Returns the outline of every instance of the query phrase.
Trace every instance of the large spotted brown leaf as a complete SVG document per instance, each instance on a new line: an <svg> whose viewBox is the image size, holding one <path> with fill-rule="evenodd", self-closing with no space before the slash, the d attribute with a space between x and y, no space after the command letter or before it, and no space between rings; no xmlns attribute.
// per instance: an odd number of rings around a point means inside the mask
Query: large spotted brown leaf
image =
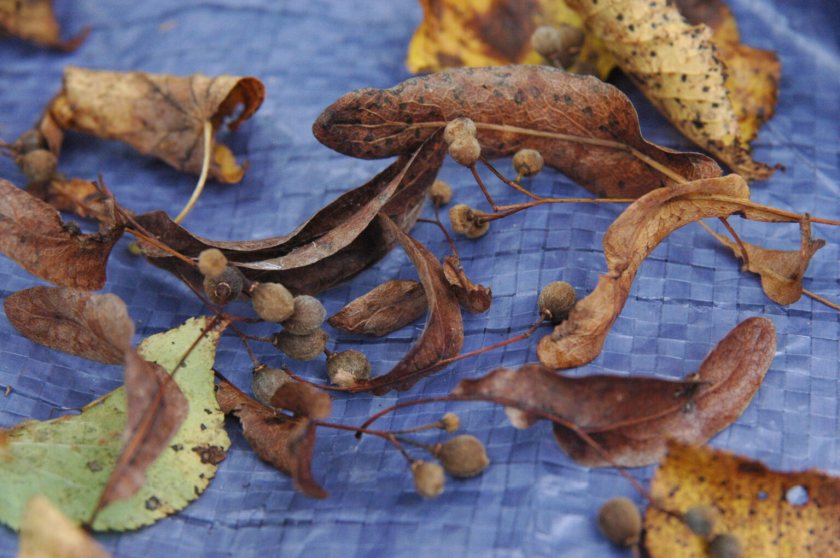
<svg viewBox="0 0 840 558"><path fill-rule="evenodd" d="M58 155L63 139L63 130L72 130L125 142L144 154L155 156L179 170L199 175L205 151L204 134L205 123L209 122L215 133L229 118L228 127L234 130L257 111L266 95L263 84L256 78L225 75L210 77L199 74L184 76L131 72L96 71L71 66L65 69L62 89L49 105L39 126L53 151ZM222 182L237 183L244 177L245 166L238 164L232 152L224 145L214 141L211 146L210 176Z"/></svg>
<svg viewBox="0 0 840 558"><path fill-rule="evenodd" d="M621 198L636 197L656 188L688 180L719 176L721 171L715 162L700 154L674 152L645 141L640 132L637 113L627 97L617 89L593 77L576 76L550 67L521 65L491 68L462 68L410 79L390 89L363 89L347 94L323 111L313 126L313 134L325 145L347 155L363 158L380 158L412 152L430 136L457 117L468 117L475 122L483 154L489 158L508 156L523 148L539 149L547 164L556 168L599 196Z"/></svg>

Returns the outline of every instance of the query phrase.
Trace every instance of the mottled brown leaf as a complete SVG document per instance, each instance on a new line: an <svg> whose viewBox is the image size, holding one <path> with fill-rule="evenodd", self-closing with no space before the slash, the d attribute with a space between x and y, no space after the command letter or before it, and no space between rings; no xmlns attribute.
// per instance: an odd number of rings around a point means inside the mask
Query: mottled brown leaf
<svg viewBox="0 0 840 558"><path fill-rule="evenodd" d="M739 175L732 174L721 178L702 180L679 186L660 189L644 196L627 208L610 226L603 240L607 271L600 279L595 289L586 297L576 303L567 320L557 325L552 333L542 338L538 347L539 360L548 368L571 368L590 362L600 353L609 330L623 308L639 266L658 244L673 231L691 222L710 217L725 217L738 212L749 219L792 222L794 218L777 214L765 208L755 207L749 202L749 188Z"/></svg>
<svg viewBox="0 0 840 558"><path fill-rule="evenodd" d="M492 301L492 292L490 288L480 284L473 283L466 275L458 257L450 255L444 258L443 266L444 276L463 308L472 313L482 313L486 311L490 308Z"/></svg>
<svg viewBox="0 0 840 558"><path fill-rule="evenodd" d="M346 94L323 112L312 127L317 140L341 153L362 158L379 158L412 152L427 138L457 117L469 117L475 122L484 156L491 158L509 156L524 147L541 151L545 161L601 197L636 197L658 187L675 184L673 176L678 175L687 180L719 176L720 170L716 163L704 155L674 152L647 142L640 134L637 112L623 93L593 77L576 76L550 67L525 65L481 69L463 68L410 79L391 89L363 89Z"/></svg>
<svg viewBox="0 0 840 558"><path fill-rule="evenodd" d="M383 283L348 304L327 321L334 328L349 332L384 336L413 322L426 313L428 305L423 287L419 282L410 280L392 280Z"/></svg>
<svg viewBox="0 0 840 558"><path fill-rule="evenodd" d="M424 202L426 192L434 180L445 152L438 134L411 156L403 156L367 183L344 194L319 211L289 235L257 240L233 241L216 241L198 237L175 223L163 212L152 212L137 217L138 223L166 244L181 253L194 258L204 249L214 247L222 250L233 265L238 265L243 273L252 280L280 282L297 294L315 294L331 287L358 273L385 255L395 244L395 238L383 229L377 220L368 221L368 215L357 216L358 207L373 208L378 206L402 228L408 230L414 225ZM200 289L202 278L194 268L150 246L144 246L145 255L154 264L169 270ZM293 266L293 259L281 260L296 250L303 259L297 262L305 265ZM344 238L335 239L330 232L337 229L343 230ZM321 243L325 237L334 239L321 247L307 248ZM261 262L274 260L275 264L259 270ZM396 190L383 202L383 192L390 191L396 186ZM278 268L276 261L285 261L283 270ZM319 260L308 263L316 252Z"/></svg>
<svg viewBox="0 0 840 558"><path fill-rule="evenodd" d="M146 478L146 470L168 446L169 442L187 417L189 410L188 400L169 373L159 365L145 360L130 348L125 354L125 386L127 401L127 417L123 437L125 444L98 502L97 511L113 502L131 497L143 486Z"/></svg>
<svg viewBox="0 0 840 558"><path fill-rule="evenodd" d="M20 528L20 545L18 558L110 558L109 554L86 532L67 516L44 495L33 496L27 503Z"/></svg>
<svg viewBox="0 0 840 558"><path fill-rule="evenodd" d="M811 259L817 251L825 245L825 240L811 240L811 221L806 218L800 223L801 243L798 251L768 249L749 243L743 243L748 258L742 269L760 275L762 288L767 296L776 303L786 305L798 301L803 292L803 278ZM715 238L730 249L736 258L744 261L742 246L708 228L708 230Z"/></svg>
<svg viewBox="0 0 840 558"><path fill-rule="evenodd" d="M658 468L651 483L651 497L659 506L649 506L645 518L645 545L651 558L704 558L708 556L706 542L692 532L678 517L694 506L711 506L715 511L713 534L730 533L741 541L745 557L761 557L788 558L840 556L840 479L816 470L797 472L778 472L770 470L761 462L710 448L675 443L669 444L667 455ZM796 499L797 491L804 496L804 502Z"/></svg>
<svg viewBox="0 0 840 558"><path fill-rule="evenodd" d="M493 401L524 413L513 417L519 427L529 426L537 418L553 420L555 436L560 446L577 462L587 466L640 466L655 462L664 454L667 440L675 439L688 443L703 443L735 420L743 411L759 387L775 355L775 329L771 321L764 318L751 318L736 326L705 359L697 373L682 381L649 378L597 375L582 377L566 377L535 364L525 365L518 370L500 369L479 380L463 380L452 394L460 397Z"/></svg>
<svg viewBox="0 0 840 558"><path fill-rule="evenodd" d="M4 307L7 318L20 333L30 340L67 353L103 363L120 364L124 362L124 353L130 349L134 329L134 325L122 300L114 294L98 294L66 288L53 288L38 286L11 294L5 300Z"/></svg>
<svg viewBox="0 0 840 558"><path fill-rule="evenodd" d="M81 234L65 227L57 211L48 204L36 198L7 181L0 179L0 251L31 273L41 278L61 286L95 290L104 287L107 261L112 248L122 234L124 228L119 224L98 234Z"/></svg>
<svg viewBox="0 0 840 558"><path fill-rule="evenodd" d="M353 386L352 391L371 391L379 396L393 389L406 390L412 387L417 381L441 368L440 361L459 354L463 343L463 325L460 307L457 299L445 279L440 263L421 243L404 233L393 221L384 215L379 218L382 225L390 234L394 235L416 268L429 306L425 327L420 337L399 362L387 373L365 382L360 382Z"/></svg>
<svg viewBox="0 0 840 558"><path fill-rule="evenodd" d="M296 488L305 494L314 498L325 498L328 494L313 478L311 472L311 462L315 439L315 426L304 416L291 417L281 414L249 397L227 381L222 380L218 386L217 399L224 414L233 414L240 419L245 437L261 459L292 478Z"/></svg>
<svg viewBox="0 0 840 558"><path fill-rule="evenodd" d="M52 0L0 0L0 38L6 34L34 43L41 46L66 51L73 51L83 43L91 29L85 29L75 37L63 41L60 36L61 30L55 17Z"/></svg>
<svg viewBox="0 0 840 558"><path fill-rule="evenodd" d="M199 174L204 156L204 124L210 121L214 132L220 128L227 118L235 114L228 126L232 131L257 111L265 96L264 85L256 78L224 75L211 78L198 73L189 77L135 72L94 71L70 66L65 69L62 91L52 100L40 125L54 152L59 154L62 135L57 130L74 130L125 142L144 154L156 156L178 170ZM233 154L224 144L213 142L209 175L222 182L237 183L244 177L245 168L237 163Z"/></svg>

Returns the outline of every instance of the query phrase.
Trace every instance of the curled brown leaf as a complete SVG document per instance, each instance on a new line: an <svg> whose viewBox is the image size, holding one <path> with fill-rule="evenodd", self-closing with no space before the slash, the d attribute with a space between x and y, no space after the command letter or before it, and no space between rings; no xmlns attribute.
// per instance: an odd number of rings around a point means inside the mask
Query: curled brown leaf
<svg viewBox="0 0 840 558"><path fill-rule="evenodd" d="M492 303L492 292L490 288L480 284L475 284L469 279L464 271L459 258L456 256L449 255L444 258L443 266L444 276L463 308L467 309L470 313L482 313L488 310Z"/></svg>
<svg viewBox="0 0 840 558"><path fill-rule="evenodd" d="M67 353L103 363L114 364L123 363L126 351L130 350L134 327L123 301L114 294L98 294L66 288L52 288L39 286L16 292L5 298L4 307L7 318L18 331L30 340Z"/></svg>
<svg viewBox="0 0 840 558"><path fill-rule="evenodd" d="M0 251L31 273L41 278L61 286L95 290L104 287L107 260L114 245L122 235L123 226L119 223L97 234L81 234L76 230L65 227L57 211L48 204L36 198L7 181L0 179Z"/></svg>
<svg viewBox="0 0 840 558"><path fill-rule="evenodd" d="M567 378L537 364L528 364L518 370L498 369L479 380L463 380L452 393L459 398L491 401L520 411L514 417L519 427L528 426L540 418L554 421L554 432L559 445L577 462L587 466L640 466L655 462L664 454L668 438L694 444L703 443L738 417L757 391L775 355L776 339L772 322L764 318L751 318L736 326L705 359L697 373L682 381L635 377L597 375Z"/></svg>
<svg viewBox="0 0 840 558"><path fill-rule="evenodd" d="M391 280L383 283L348 304L327 321L334 328L349 332L384 336L413 322L426 313L428 305L422 285L418 281L404 280Z"/></svg>
<svg viewBox="0 0 840 558"><path fill-rule="evenodd" d="M65 69L62 91L52 100L39 126L47 139L53 152L59 153L64 130L74 130L125 142L144 154L156 156L178 170L200 174L205 149L204 140L204 122L210 122L214 131L218 130L229 116L236 115L227 125L232 131L257 111L265 96L264 85L256 78L224 75L210 78L199 73L188 77L136 72L95 71L71 66ZM211 148L210 176L222 182L237 183L244 177L245 167L237 163L231 151L223 144L214 142Z"/></svg>
<svg viewBox="0 0 840 558"><path fill-rule="evenodd" d="M87 37L90 29L85 29L75 37L63 41L60 36L61 31L58 22L55 17L52 0L0 0L0 35L7 34L45 47L68 51L72 51L79 47Z"/></svg>
<svg viewBox="0 0 840 558"><path fill-rule="evenodd" d="M346 94L323 112L312 127L317 140L341 153L362 158L379 158L412 152L426 139L457 117L468 117L475 122L483 156L490 158L508 156L523 148L537 149L547 162L600 197L630 198L639 196L657 187L672 185L681 181L720 176L720 169L716 163L704 155L675 152L652 144L642 137L635 109L623 93L593 77L576 76L553 68L523 65L491 68L462 68L410 79L390 89L363 89Z"/></svg>

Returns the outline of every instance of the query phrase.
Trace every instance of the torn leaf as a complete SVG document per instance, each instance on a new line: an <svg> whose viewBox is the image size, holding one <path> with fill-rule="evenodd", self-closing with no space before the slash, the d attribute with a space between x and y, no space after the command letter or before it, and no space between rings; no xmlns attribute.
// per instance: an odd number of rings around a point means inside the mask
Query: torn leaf
<svg viewBox="0 0 840 558"><path fill-rule="evenodd" d="M332 327L352 333L369 334L377 336L384 336L414 322L426 313L428 305L422 285L418 281L406 280L391 280L383 283L348 304L327 321Z"/></svg>
<svg viewBox="0 0 840 558"><path fill-rule="evenodd" d="M444 258L443 267L444 276L458 299L462 307L472 313L482 313L488 310L492 303L492 292L490 288L480 284L473 283L466 275L458 257L450 255Z"/></svg>

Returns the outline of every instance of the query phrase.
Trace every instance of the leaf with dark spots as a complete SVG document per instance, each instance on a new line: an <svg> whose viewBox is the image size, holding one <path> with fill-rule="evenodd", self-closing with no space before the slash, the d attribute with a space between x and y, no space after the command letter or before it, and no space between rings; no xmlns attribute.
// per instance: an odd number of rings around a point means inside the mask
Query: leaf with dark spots
<svg viewBox="0 0 840 558"><path fill-rule="evenodd" d="M0 179L0 252L34 275L61 286L94 290L104 287L107 260L114 245L123 233L123 227L120 223L97 234L80 234L71 228L65 228L58 212L48 204L36 198L7 181Z"/></svg>
<svg viewBox="0 0 840 558"><path fill-rule="evenodd" d="M460 307L457 299L446 281L440 264L433 254L419 242L402 231L399 226L385 216L380 216L379 220L384 228L396 238L416 268L427 299L429 310L424 330L420 337L399 362L387 373L365 382L360 382L353 386L352 391L371 391L379 396L393 389L406 390L412 387L417 381L441 368L440 361L455 356L460 352L463 342L463 325Z"/></svg>
<svg viewBox="0 0 840 558"><path fill-rule="evenodd" d="M762 288L769 298L779 304L787 305L798 301L803 293L803 278L811 259L817 251L825 245L825 240L811 240L811 221L806 218L800 224L801 244L799 251L772 250L748 243L742 243L748 257L742 268L760 276ZM743 262L745 258L741 245L709 229L708 230L715 238L730 249L736 257Z"/></svg>
<svg viewBox="0 0 840 558"><path fill-rule="evenodd" d="M90 30L88 27L72 39L62 40L60 26L54 15L53 0L0 0L0 38L6 34L25 40L44 47L67 51L72 51L79 47L87 37Z"/></svg>
<svg viewBox="0 0 840 558"><path fill-rule="evenodd" d="M348 304L327 321L334 328L353 333L370 334L378 336L384 336L413 322L426 313L428 305L423 287L419 282L410 280L392 280L383 283Z"/></svg>
<svg viewBox="0 0 840 558"><path fill-rule="evenodd" d="M291 412L295 415L318 420L328 418L332 411L332 401L329 395L324 391L302 382L296 381L288 381L281 385L272 396L270 402L273 407Z"/></svg>
<svg viewBox="0 0 840 558"><path fill-rule="evenodd" d="M224 75L211 78L200 74L181 76L135 72L96 71L71 66L65 69L62 91L52 100L39 126L45 134L53 151L58 155L63 137L58 130L72 130L92 134L102 138L120 140L132 146L141 153L155 156L178 170L200 174L205 148L210 150L210 176L224 183L238 183L244 175L246 167L238 164L232 152L223 144L214 142L205 147L204 136L205 123L210 123L214 132L220 128L228 117L235 116L227 126L233 131L258 110L265 96L264 85L256 78Z"/></svg>
<svg viewBox="0 0 840 558"><path fill-rule="evenodd" d="M472 313L482 313L486 311L490 308L492 301L492 292L490 288L483 285L473 283L466 275L458 257L450 255L444 258L443 266L444 276L458 299L462 307Z"/></svg>
<svg viewBox="0 0 840 558"><path fill-rule="evenodd" d="M436 176L446 150L438 134L411 156L403 156L364 185L347 192L319 211L291 234L259 240L229 241L214 241L194 235L174 222L164 212L153 212L137 216L138 223L168 246L189 257L196 258L203 249L219 248L250 280L281 283L297 294L315 294L336 285L370 266L387 253L395 243L394 237L383 229L377 220L368 220L369 214L358 214L359 207L378 208L406 230L414 225L424 202L426 192ZM143 245L144 254L154 264L169 270L200 289L202 278L195 268L149 245ZM273 264L260 270L261 262L283 260L284 270ZM298 255L307 259L296 262L287 258L297 250ZM314 253L308 250L316 250L318 259L309 263ZM341 238L335 238L334 230L342 230ZM321 245L316 249L306 248L313 245Z"/></svg>
<svg viewBox="0 0 840 558"><path fill-rule="evenodd" d="M127 401L127 417L123 437L125 444L98 502L97 511L113 502L133 496L145 483L147 469L168 446L189 413L189 404L186 397L167 371L157 364L146 361L130 348L125 354L125 386Z"/></svg>
<svg viewBox="0 0 840 558"><path fill-rule="evenodd" d="M281 414L249 397L225 380L221 380L217 390L217 399L223 412L237 416L241 422L244 436L260 458L291 477L297 489L305 494L314 498L326 498L328 494L313 478L311 472L311 461L314 448L316 427L305 416L291 417Z"/></svg>
<svg viewBox="0 0 840 558"><path fill-rule="evenodd" d="M639 466L656 462L664 453L669 439L700 445L739 417L758 389L775 355L776 339L772 322L765 318L751 318L736 326L705 359L697 373L682 381L651 378L598 375L568 378L536 364L525 365L518 370L499 369L478 380L463 380L452 394L460 398L492 401L516 410L512 415L515 425L524 429L538 419L553 420L557 442L575 461L586 466Z"/></svg>
<svg viewBox="0 0 840 558"><path fill-rule="evenodd" d="M32 341L79 357L110 364L123 364L125 352L130 349L134 329L134 325L122 300L114 294L98 294L66 288L52 288L39 286L14 293L6 298L4 307L7 318L20 333Z"/></svg>
<svg viewBox="0 0 840 558"><path fill-rule="evenodd" d="M799 221L797 217L752 204L749 200L749 190L743 178L733 174L725 177L698 181L678 186L660 189L645 195L627 208L609 227L603 241L607 272L601 276L595 289L586 297L576 303L567 320L557 325L552 333L542 338L538 346L539 361L549 368L571 368L590 362L600 353L608 333L624 306L637 271L644 260L665 237L675 230L689 223L711 217L725 217L737 213L754 220L777 222Z"/></svg>
<svg viewBox="0 0 840 558"><path fill-rule="evenodd" d="M312 127L318 141L343 154L363 158L379 158L412 152L426 139L457 117L468 117L475 122L483 156L490 158L509 156L524 147L541 151L546 162L600 196L623 198L636 197L656 188L684 181L720 176L720 169L714 161L700 154L680 153L654 145L642 137L636 112L628 98L617 89L592 77L577 76L549 67L524 65L490 68L463 68L410 79L391 89L363 89L346 94L323 112Z"/></svg>

